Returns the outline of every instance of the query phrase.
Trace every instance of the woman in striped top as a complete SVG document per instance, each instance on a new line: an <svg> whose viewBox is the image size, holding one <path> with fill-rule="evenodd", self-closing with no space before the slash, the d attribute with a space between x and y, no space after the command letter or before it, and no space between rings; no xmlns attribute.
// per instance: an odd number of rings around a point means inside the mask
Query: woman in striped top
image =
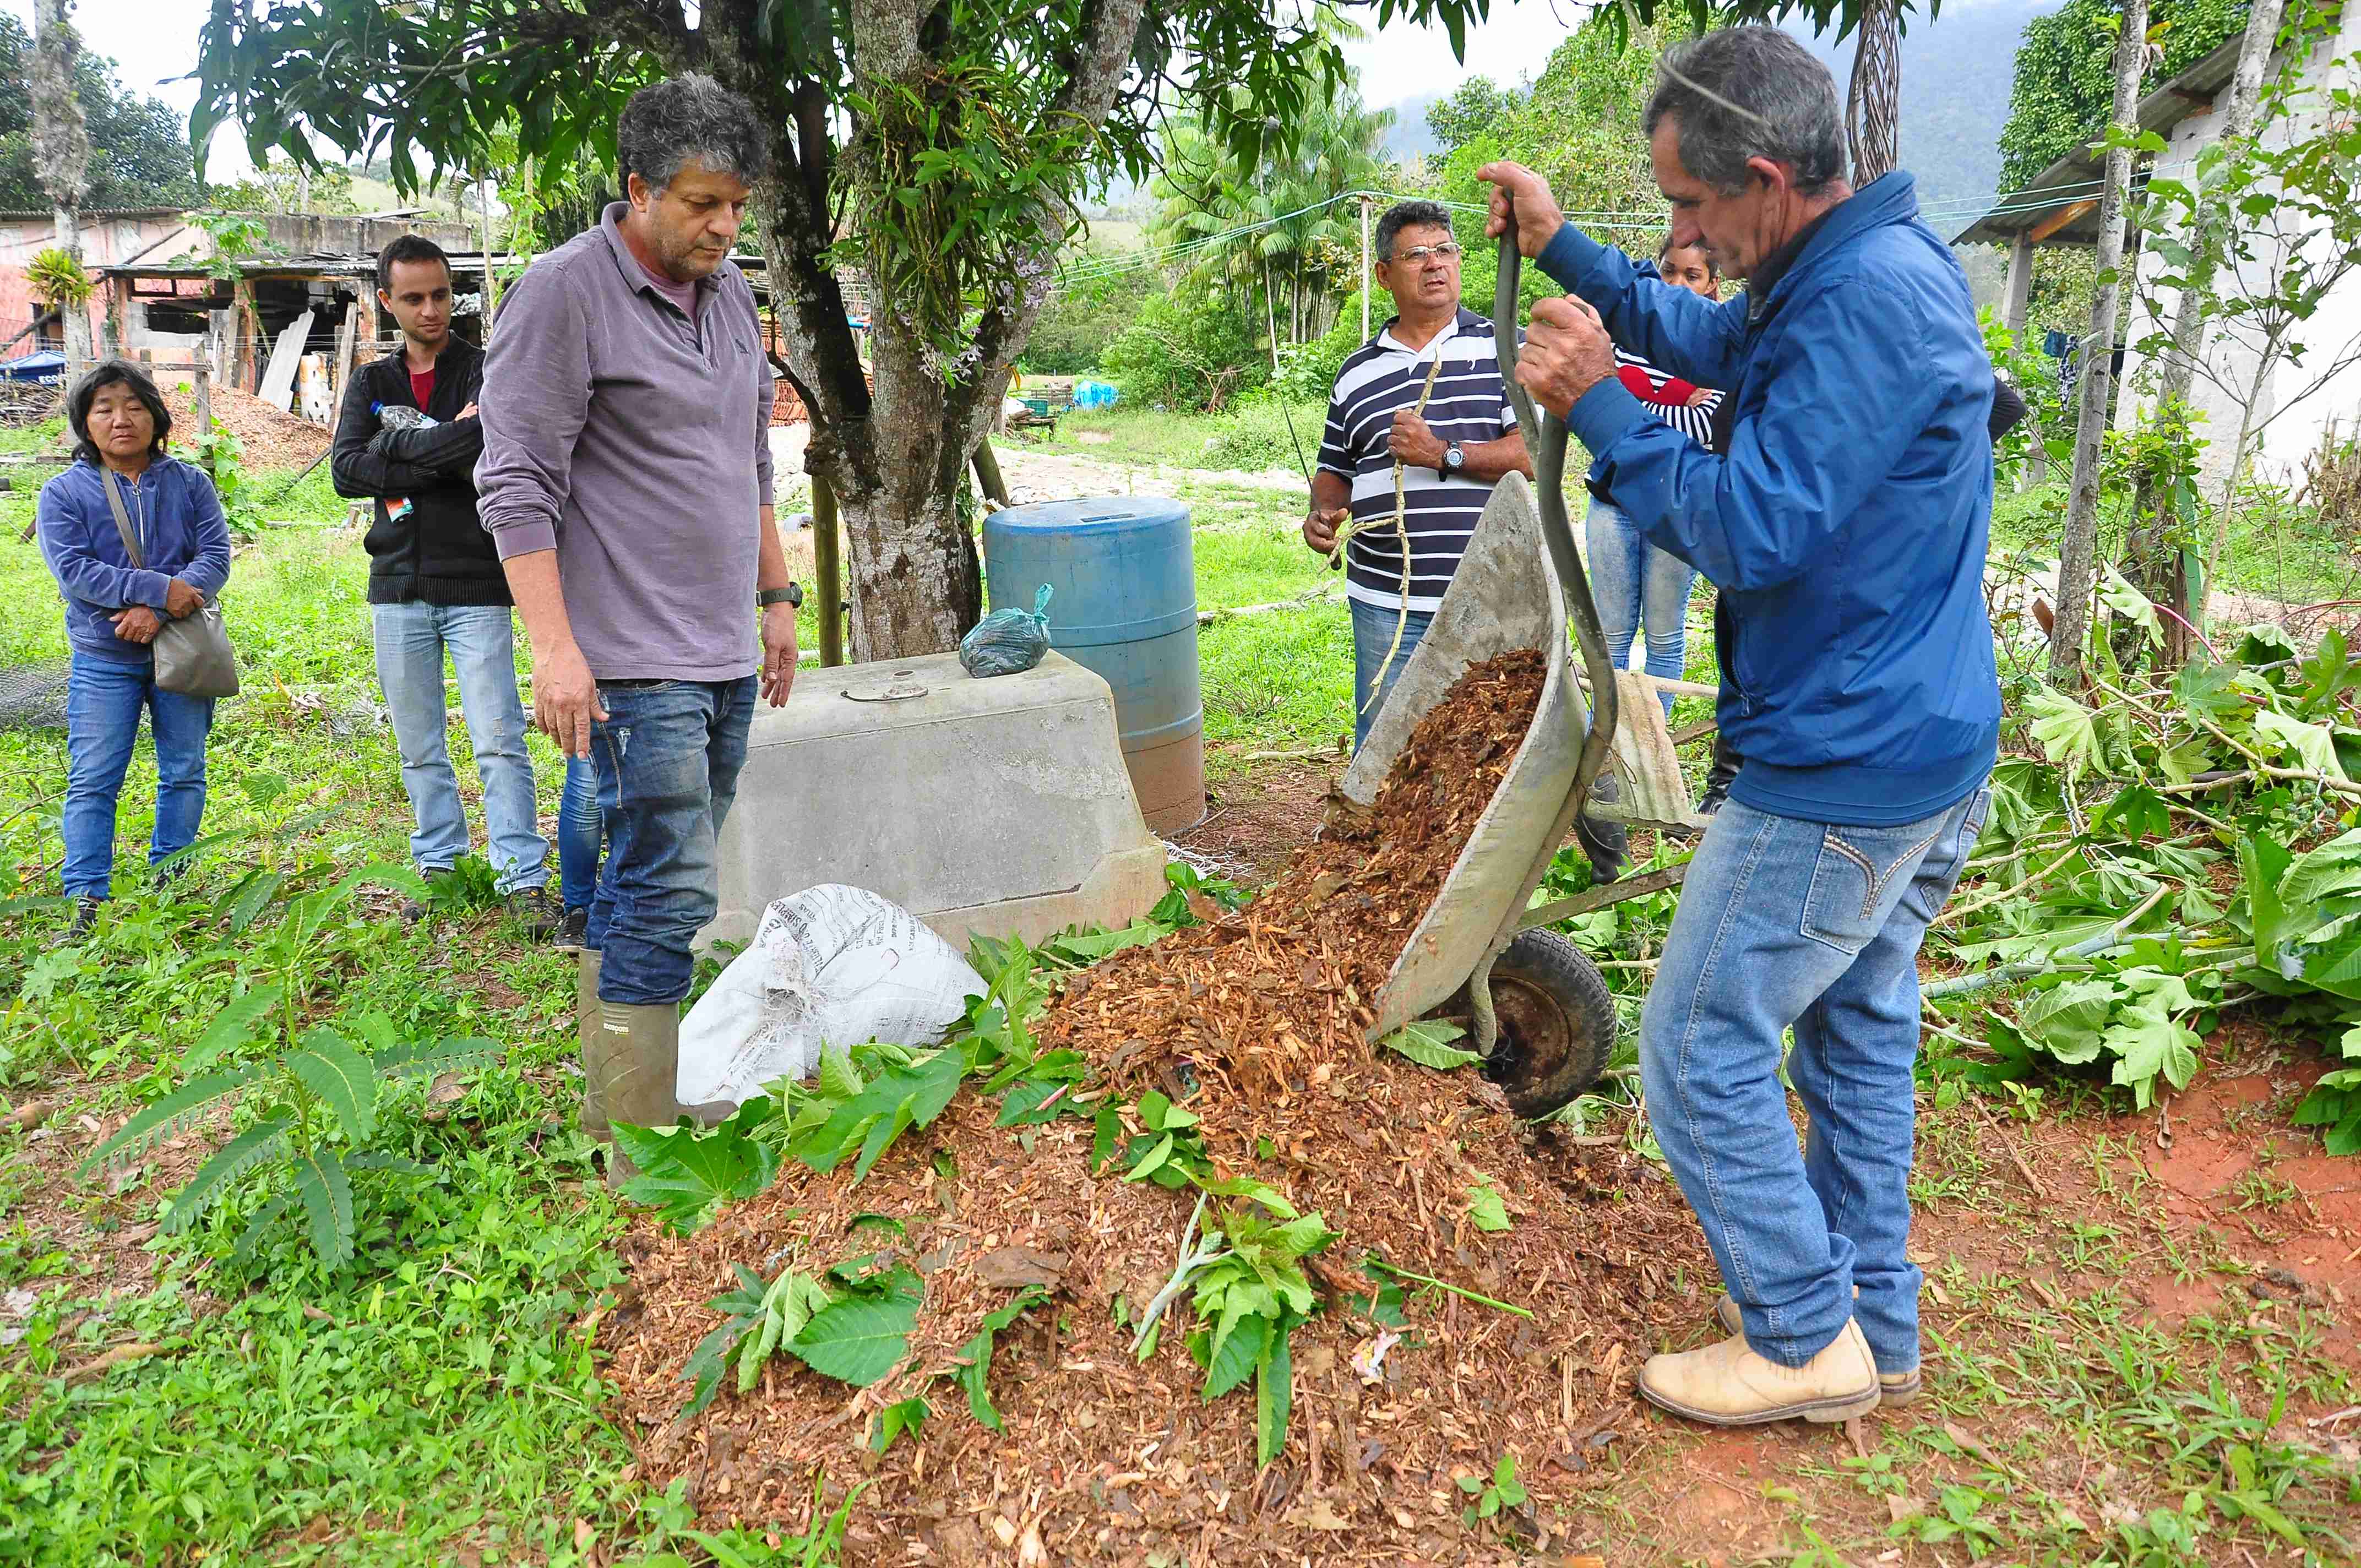
<svg viewBox="0 0 2361 1568"><path fill-rule="evenodd" d="M1648 543L1634 523L1609 501L1593 497L1586 523L1586 544L1594 598L1611 657L1618 668L1626 666L1635 635L1645 625L1645 672L1660 677L1681 679L1686 670L1686 612L1696 573L1688 564ZM1618 374L1624 386L1664 421L1708 449L1713 449L1712 421L1724 394L1665 374L1642 357L1617 345ZM1669 236L1658 252L1659 275L1669 285L1686 288L1708 300L1719 297L1719 270L1703 248L1672 247ZM1667 716L1674 703L1671 692L1660 693Z"/></svg>

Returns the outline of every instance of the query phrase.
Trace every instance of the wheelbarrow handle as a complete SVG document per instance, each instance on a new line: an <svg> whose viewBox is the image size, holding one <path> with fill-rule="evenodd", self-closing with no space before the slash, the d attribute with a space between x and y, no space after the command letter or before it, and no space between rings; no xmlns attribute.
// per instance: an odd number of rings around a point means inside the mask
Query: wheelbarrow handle
<svg viewBox="0 0 2361 1568"><path fill-rule="evenodd" d="M1513 207L1501 232L1494 315L1497 356L1500 372L1534 459L1538 514L1543 537L1564 592L1591 690L1590 716L1560 833L1561 838L1587 800L1592 786L1606 764L1619 717L1619 698L1613 664L1568 517L1565 496L1565 467L1569 438L1568 426L1553 413L1538 409L1516 378L1521 259ZM1544 850L1544 861L1555 852L1555 841Z"/></svg>

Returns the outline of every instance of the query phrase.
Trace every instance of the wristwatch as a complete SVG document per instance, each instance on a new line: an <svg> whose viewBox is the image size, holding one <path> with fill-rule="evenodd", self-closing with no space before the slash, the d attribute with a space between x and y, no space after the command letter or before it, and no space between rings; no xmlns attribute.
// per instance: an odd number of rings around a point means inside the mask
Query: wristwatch
<svg viewBox="0 0 2361 1568"><path fill-rule="evenodd" d="M1459 442L1454 441L1446 444L1444 462L1440 471L1445 475L1455 475L1462 469L1466 456Z"/></svg>
<svg viewBox="0 0 2361 1568"><path fill-rule="evenodd" d="M767 608L783 602L792 608L800 608L804 600L804 594L799 585L792 582L782 588L759 589L756 595L758 608Z"/></svg>

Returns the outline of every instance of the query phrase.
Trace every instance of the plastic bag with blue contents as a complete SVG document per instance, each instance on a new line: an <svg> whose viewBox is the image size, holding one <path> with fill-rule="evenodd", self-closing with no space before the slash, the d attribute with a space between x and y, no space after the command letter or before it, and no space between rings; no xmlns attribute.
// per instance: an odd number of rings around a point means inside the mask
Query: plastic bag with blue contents
<svg viewBox="0 0 2361 1568"><path fill-rule="evenodd" d="M960 642L959 656L963 666L972 677L984 678L1022 673L1038 666L1051 644L1047 611L1053 592L1049 585L1041 586L1031 612L1013 607L996 610L984 617Z"/></svg>

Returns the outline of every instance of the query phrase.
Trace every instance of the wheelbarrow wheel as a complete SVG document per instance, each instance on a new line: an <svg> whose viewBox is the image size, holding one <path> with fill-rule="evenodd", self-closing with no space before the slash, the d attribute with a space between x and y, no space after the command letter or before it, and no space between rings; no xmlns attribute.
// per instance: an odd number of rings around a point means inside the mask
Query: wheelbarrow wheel
<svg viewBox="0 0 2361 1568"><path fill-rule="evenodd" d="M1494 1054L1484 1063L1484 1073L1500 1086L1513 1111L1521 1118L1537 1118L1556 1111L1593 1087L1607 1069L1615 1042L1616 1003L1600 973L1568 938L1554 931L1536 929L1520 934L1495 962L1490 975L1490 992L1499 1029Z"/></svg>

